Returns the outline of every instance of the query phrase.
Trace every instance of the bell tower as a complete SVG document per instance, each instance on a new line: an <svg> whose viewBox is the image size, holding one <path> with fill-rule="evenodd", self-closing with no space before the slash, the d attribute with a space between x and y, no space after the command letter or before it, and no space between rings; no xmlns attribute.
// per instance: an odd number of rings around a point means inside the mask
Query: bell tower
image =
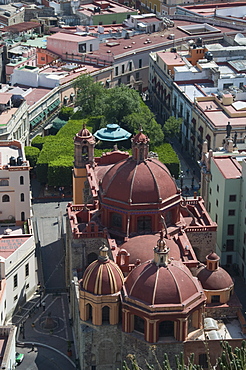
<svg viewBox="0 0 246 370"><path fill-rule="evenodd" d="M73 204L81 204L85 202L84 195L86 188L86 182L87 178L86 165L89 164L92 166L94 165L94 154L95 140L93 136L84 124L81 130L76 135L74 139L74 158L73 181Z"/></svg>

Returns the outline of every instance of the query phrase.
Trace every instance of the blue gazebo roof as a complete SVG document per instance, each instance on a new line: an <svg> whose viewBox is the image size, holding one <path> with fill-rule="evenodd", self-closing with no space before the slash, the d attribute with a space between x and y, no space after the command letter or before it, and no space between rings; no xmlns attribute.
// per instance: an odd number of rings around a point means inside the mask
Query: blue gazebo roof
<svg viewBox="0 0 246 370"><path fill-rule="evenodd" d="M120 141L127 140L132 134L122 128L117 124L107 124L106 128L103 128L95 132L94 135L96 138L102 141L107 141L116 142Z"/></svg>

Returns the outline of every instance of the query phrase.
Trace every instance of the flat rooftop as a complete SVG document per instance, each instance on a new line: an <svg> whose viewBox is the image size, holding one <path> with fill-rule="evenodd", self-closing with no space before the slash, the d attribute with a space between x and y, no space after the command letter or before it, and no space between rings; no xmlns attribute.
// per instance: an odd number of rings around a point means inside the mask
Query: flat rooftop
<svg viewBox="0 0 246 370"><path fill-rule="evenodd" d="M218 168L225 179L236 179L241 177L242 176L242 172L240 164L233 158L230 156L226 157L212 157L212 159Z"/></svg>
<svg viewBox="0 0 246 370"><path fill-rule="evenodd" d="M30 235L27 236L25 235L18 237L10 235L5 236L1 235L3 236L0 236L0 257L7 258L20 247L30 238Z"/></svg>

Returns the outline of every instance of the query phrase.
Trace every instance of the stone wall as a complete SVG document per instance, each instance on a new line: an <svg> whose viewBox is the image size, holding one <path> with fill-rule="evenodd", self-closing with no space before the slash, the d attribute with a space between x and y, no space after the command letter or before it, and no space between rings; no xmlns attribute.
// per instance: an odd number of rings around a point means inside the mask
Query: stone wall
<svg viewBox="0 0 246 370"><path fill-rule="evenodd" d="M202 262L206 262L206 257L211 251L215 251L216 245L216 231L208 231L190 232L191 231L187 232L187 235L192 246L196 254L198 260Z"/></svg>

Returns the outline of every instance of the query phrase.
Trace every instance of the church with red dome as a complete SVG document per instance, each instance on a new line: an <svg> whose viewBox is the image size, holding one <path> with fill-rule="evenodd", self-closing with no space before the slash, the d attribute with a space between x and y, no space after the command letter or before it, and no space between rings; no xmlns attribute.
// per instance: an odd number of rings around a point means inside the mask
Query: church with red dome
<svg viewBox="0 0 246 370"><path fill-rule="evenodd" d="M234 292L234 283L231 277L219 264L220 257L212 251L215 249L217 225L211 219L205 208L202 197L184 199L174 179L165 165L159 161L155 154L149 152L149 139L141 130L132 139L132 155L115 149L98 157L94 156L95 139L88 129L84 126L74 139L73 202L67 205L66 277L70 290L71 312L76 340L78 357L81 369L108 370L120 369L128 354L134 354L144 369L145 360L153 364L156 356L161 362L165 353L169 354L170 361L174 363L174 355L182 352L189 357L190 347L195 354L196 363L206 364L207 348L204 344L204 320L208 317L215 320L228 317L239 320L241 305ZM211 361L215 361L215 354L212 350Z"/></svg>

